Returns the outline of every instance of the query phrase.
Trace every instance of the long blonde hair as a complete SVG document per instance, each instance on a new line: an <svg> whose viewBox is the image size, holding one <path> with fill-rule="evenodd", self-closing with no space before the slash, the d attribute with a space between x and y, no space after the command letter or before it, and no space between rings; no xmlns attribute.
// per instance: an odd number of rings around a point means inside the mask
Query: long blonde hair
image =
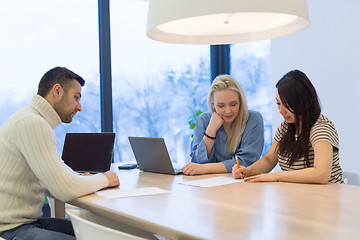
<svg viewBox="0 0 360 240"><path fill-rule="evenodd" d="M215 108L210 101L214 101L214 94L216 91L227 90L232 90L238 93L239 101L239 112L237 116L234 120L232 126L230 134L227 140L228 151L230 155L230 153L234 153L241 140L242 134L244 130L249 116L247 104L244 92L240 85L234 78L229 75L218 75L214 80L212 84L209 92L207 101L209 109L215 112Z"/></svg>

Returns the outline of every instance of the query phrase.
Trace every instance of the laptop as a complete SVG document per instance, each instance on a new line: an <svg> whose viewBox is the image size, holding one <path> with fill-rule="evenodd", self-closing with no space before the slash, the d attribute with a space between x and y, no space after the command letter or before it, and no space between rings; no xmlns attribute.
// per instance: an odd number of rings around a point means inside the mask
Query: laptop
<svg viewBox="0 0 360 240"><path fill-rule="evenodd" d="M75 171L81 173L87 172L94 173L105 172L109 170L111 166L113 155L113 150L115 137L115 133L106 132L108 133L66 133L65 140L62 153L62 158L65 163Z"/></svg>
<svg viewBox="0 0 360 240"><path fill-rule="evenodd" d="M177 174L181 174L182 172L181 168L174 168L166 147L165 142L163 138L158 138L136 137L128 137L131 146L139 169L146 172L152 172L159 173L176 175Z"/></svg>

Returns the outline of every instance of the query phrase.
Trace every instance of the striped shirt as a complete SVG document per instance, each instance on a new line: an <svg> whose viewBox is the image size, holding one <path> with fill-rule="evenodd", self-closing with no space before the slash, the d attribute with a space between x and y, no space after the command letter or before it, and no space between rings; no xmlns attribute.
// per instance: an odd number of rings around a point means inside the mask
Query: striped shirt
<svg viewBox="0 0 360 240"><path fill-rule="evenodd" d="M334 125L328 118L321 114L320 114L319 118L312 127L310 132L309 153L309 167L314 167L314 150L313 146L320 141L326 141L330 143L333 147L333 161L330 179L329 178L329 183L343 183L342 174L342 170L339 163L339 140L337 132ZM304 157L295 160L293 164L290 167L287 162L288 158L278 153L278 161L280 166L283 171L296 170L307 168L306 163ZM285 134L288 128L288 124L284 121L279 127L275 135L274 140L278 143L282 138Z"/></svg>

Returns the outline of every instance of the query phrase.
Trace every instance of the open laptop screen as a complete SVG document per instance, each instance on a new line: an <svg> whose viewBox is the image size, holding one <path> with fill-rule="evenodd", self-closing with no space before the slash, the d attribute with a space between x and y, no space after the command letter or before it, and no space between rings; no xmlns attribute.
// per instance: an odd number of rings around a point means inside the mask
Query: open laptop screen
<svg viewBox="0 0 360 240"><path fill-rule="evenodd" d="M136 160L138 165L139 169L143 171L167 174L178 174L182 173L182 169L175 169L169 156L165 142L163 138L136 137L128 137L131 146Z"/></svg>
<svg viewBox="0 0 360 240"><path fill-rule="evenodd" d="M62 158L67 165L77 172L88 172L92 173L105 172L109 170L110 168L113 156L113 150L115 137L115 133L66 133L65 140L62 154Z"/></svg>

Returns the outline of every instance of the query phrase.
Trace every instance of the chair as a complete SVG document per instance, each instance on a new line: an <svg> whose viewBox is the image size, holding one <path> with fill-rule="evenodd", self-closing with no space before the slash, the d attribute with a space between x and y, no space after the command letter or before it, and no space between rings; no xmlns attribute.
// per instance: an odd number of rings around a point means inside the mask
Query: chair
<svg viewBox="0 0 360 240"><path fill-rule="evenodd" d="M136 231L134 232L131 226L123 227L122 224L114 222L110 220L94 214L90 212L84 210L74 209L67 209L66 212L70 218L74 229L75 235L77 240L85 240L98 239L107 240L132 239L136 240L143 239L154 239L154 236L149 233L148 232L149 236L146 236L147 233L140 237L142 233L138 234ZM136 234L135 235L131 234L131 231Z"/></svg>
<svg viewBox="0 0 360 240"><path fill-rule="evenodd" d="M343 170L342 176L343 174L343 179L345 184L358 185L360 185L360 174L354 172L344 171Z"/></svg>

